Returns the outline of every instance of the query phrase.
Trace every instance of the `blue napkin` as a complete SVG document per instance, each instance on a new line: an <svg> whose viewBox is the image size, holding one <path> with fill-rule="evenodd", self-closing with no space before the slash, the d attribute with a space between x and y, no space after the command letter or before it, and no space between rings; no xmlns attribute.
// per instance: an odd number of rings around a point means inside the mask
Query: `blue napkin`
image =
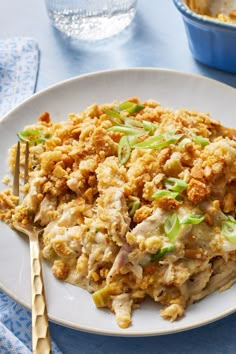
<svg viewBox="0 0 236 354"><path fill-rule="evenodd" d="M38 46L35 40L31 38L11 38L13 39L0 40L0 118L16 105L34 93L37 77L39 62L39 51ZM16 303L4 293L0 291L0 354L30 354L32 349L31 340L31 313L20 305ZM52 353L57 354L62 354L54 342L52 340Z"/></svg>
<svg viewBox="0 0 236 354"><path fill-rule="evenodd" d="M15 302L9 297L5 294L0 291L0 354L30 354L32 349L31 340L32 340L31 333L31 313L20 305ZM62 353L52 339L52 353L55 354L62 354Z"/></svg>
<svg viewBox="0 0 236 354"><path fill-rule="evenodd" d="M32 95L35 89L37 77L39 61L39 51L38 46L35 40L31 38L23 38L13 38L4 40L0 40L0 118L12 108L26 98Z"/></svg>

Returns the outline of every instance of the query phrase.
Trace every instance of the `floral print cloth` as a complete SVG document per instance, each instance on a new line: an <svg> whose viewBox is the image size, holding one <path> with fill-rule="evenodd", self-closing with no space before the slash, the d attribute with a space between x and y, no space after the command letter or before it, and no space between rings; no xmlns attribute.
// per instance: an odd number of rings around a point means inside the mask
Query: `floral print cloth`
<svg viewBox="0 0 236 354"><path fill-rule="evenodd" d="M35 40L31 38L14 38L12 39L0 40L0 119L12 108L23 100L30 96L34 93L37 77L39 61L39 51L38 46ZM0 354L30 354L32 349L31 342L31 313L2 292L0 290ZM52 340L52 353L61 354L61 352Z"/></svg>
<svg viewBox="0 0 236 354"><path fill-rule="evenodd" d="M37 77L39 61L39 53L38 46L35 40L31 38L26 38L13 38L4 40L0 40L0 118L16 105L26 98L32 95L35 89Z"/></svg>
<svg viewBox="0 0 236 354"><path fill-rule="evenodd" d="M30 354L32 349L31 342L31 313L20 305L16 303L4 293L0 292L0 354ZM55 354L62 354L62 353L57 346L53 340L52 343L52 353Z"/></svg>

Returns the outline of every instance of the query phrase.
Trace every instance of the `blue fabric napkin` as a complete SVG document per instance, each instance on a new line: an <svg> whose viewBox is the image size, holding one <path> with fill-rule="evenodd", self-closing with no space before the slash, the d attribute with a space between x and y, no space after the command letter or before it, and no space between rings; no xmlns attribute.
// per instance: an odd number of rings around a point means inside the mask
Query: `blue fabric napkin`
<svg viewBox="0 0 236 354"><path fill-rule="evenodd" d="M39 62L39 51L38 46L35 40L31 38L15 38L4 40L0 40L0 118L16 105L34 93L37 77ZM32 349L31 340L31 313L20 305L15 302L0 290L0 354L30 354ZM52 354L63 354L56 345L52 340Z"/></svg>
<svg viewBox="0 0 236 354"><path fill-rule="evenodd" d="M35 40L31 38L24 38L13 38L4 40L0 40L0 118L12 108L26 98L32 95L35 89L37 77L39 61L39 51L38 46Z"/></svg>

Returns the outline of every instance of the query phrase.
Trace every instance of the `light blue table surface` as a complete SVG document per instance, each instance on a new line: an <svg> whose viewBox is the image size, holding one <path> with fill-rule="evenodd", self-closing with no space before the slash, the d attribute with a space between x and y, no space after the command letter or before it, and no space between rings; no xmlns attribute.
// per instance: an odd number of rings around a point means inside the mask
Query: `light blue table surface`
<svg viewBox="0 0 236 354"><path fill-rule="evenodd" d="M236 87L236 75L227 73L206 67L195 61L189 50L181 17L174 6L171 0L139 0L137 14L132 26L126 31L117 37L105 42L103 46L81 47L74 43L65 42L58 32L52 28L48 20L43 0L34 1L30 0L0 0L0 38L4 38L16 36L32 36L38 41L40 52L40 65L36 92L63 80L86 73L107 69L133 67L152 67L165 68L203 75ZM150 353L165 354L236 354L236 315L234 314L214 323L185 332L162 336L139 338L124 338L103 336L80 332L51 323L50 327L52 336L65 354L104 354L108 353L115 354L146 354Z"/></svg>

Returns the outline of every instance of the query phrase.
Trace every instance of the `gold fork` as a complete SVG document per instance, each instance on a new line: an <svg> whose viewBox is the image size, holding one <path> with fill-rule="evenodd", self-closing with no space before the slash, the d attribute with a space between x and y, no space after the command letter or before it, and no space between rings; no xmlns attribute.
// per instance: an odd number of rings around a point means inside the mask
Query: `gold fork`
<svg viewBox="0 0 236 354"><path fill-rule="evenodd" d="M45 294L43 280L42 268L39 241L39 235L42 230L37 227L25 225L14 221L13 227L29 237L31 261L31 277L32 299L32 352L36 354L46 354L51 353L51 349L49 327ZM20 142L18 142L17 147L15 163L13 185L13 194L19 197L20 175ZM26 182L28 177L29 144L26 142L24 169L24 182Z"/></svg>

